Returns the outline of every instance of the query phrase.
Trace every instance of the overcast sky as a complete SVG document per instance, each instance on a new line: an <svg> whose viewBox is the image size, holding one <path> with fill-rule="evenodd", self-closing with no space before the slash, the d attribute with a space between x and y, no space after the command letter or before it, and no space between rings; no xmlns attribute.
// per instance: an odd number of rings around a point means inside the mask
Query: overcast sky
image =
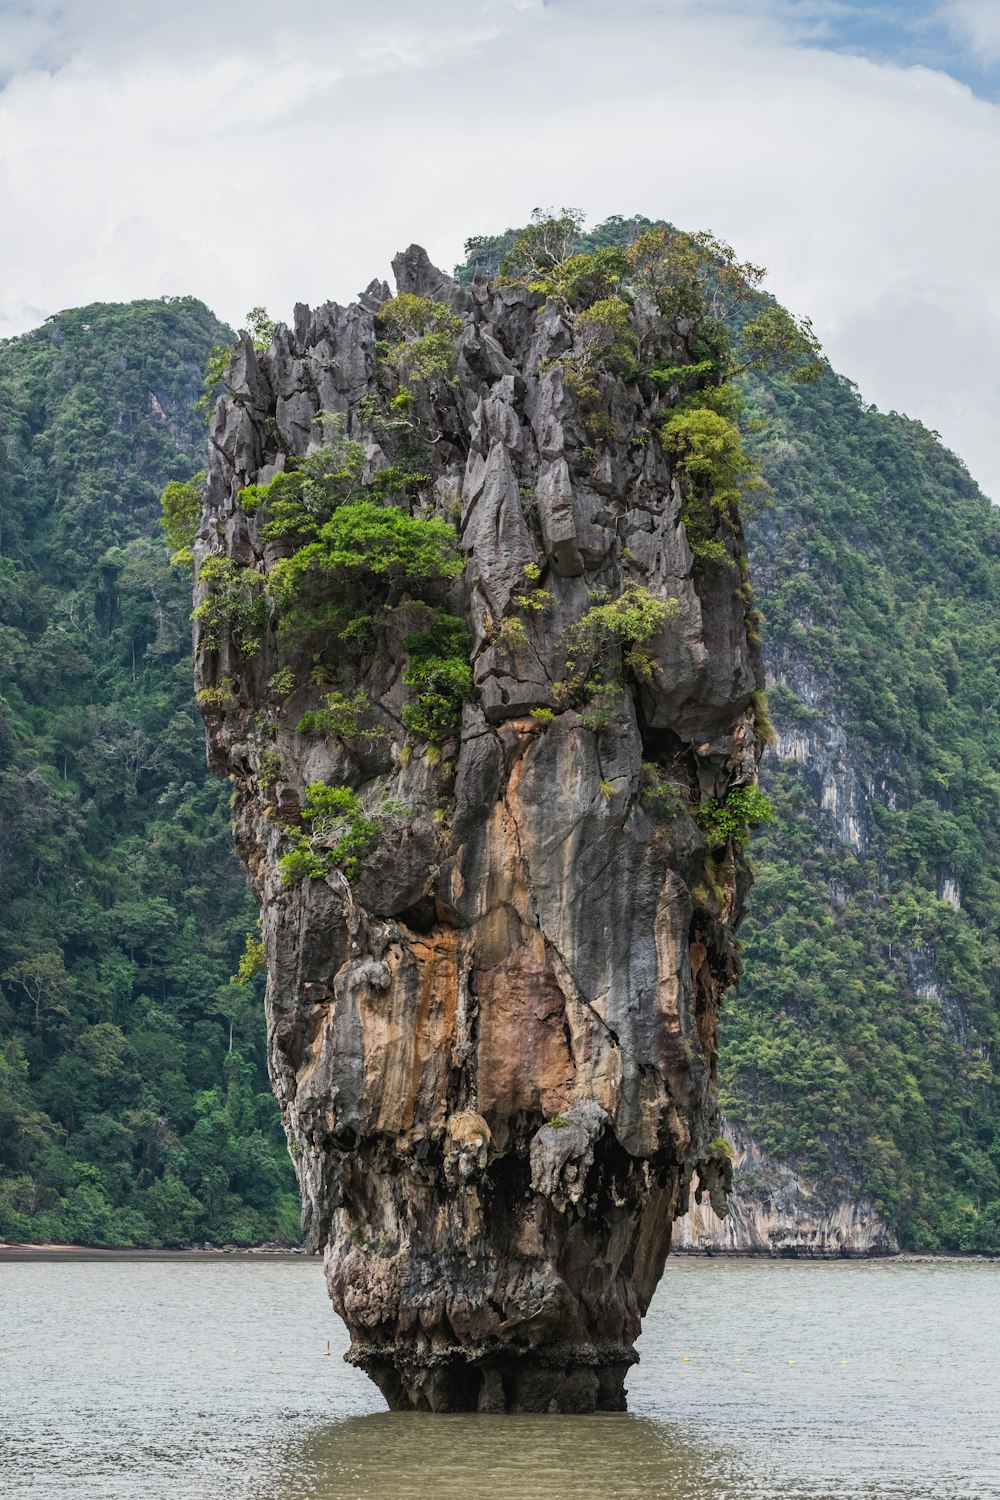
<svg viewBox="0 0 1000 1500"><path fill-rule="evenodd" d="M131 0L0 0L0 337L29 329L60 309L93 301L194 293L234 325L258 302L283 319L296 301L348 300L413 239L447 268L461 255L464 238L524 222L535 205L581 207L592 220L635 212L714 232L769 269L768 288L795 312L811 316L836 368L858 383L866 400L920 417L962 456L985 489L1000 501L1000 0L442 0L175 0L140 8Z"/></svg>

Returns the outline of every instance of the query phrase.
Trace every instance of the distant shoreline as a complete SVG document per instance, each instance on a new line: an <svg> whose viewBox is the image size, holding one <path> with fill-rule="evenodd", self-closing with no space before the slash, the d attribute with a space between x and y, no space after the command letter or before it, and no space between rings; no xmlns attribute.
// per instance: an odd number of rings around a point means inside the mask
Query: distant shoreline
<svg viewBox="0 0 1000 1500"><path fill-rule="evenodd" d="M245 1248L233 1247L190 1247L177 1249L124 1247L90 1247L83 1245L62 1245L12 1244L0 1243L0 1262L28 1261L133 1260L160 1261L207 1261L251 1259L294 1260L311 1260L317 1258L300 1247L265 1246Z"/></svg>
<svg viewBox="0 0 1000 1500"><path fill-rule="evenodd" d="M319 1257L301 1247L284 1247L273 1245L246 1248L232 1247L190 1247L177 1249L124 1247L114 1248L79 1245L0 1244L0 1262L121 1261L210 1262L224 1260L321 1261ZM933 1260L996 1261L1000 1258L973 1252L949 1251L902 1251L890 1253L846 1254L785 1253L763 1250L699 1250L672 1249L670 1259L754 1260L837 1263L847 1261Z"/></svg>

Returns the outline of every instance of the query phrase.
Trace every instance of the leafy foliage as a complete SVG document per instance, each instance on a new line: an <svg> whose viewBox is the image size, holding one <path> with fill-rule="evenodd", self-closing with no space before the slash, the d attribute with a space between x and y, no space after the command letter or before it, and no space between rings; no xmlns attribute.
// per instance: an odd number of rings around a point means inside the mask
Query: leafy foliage
<svg viewBox="0 0 1000 1500"><path fill-rule="evenodd" d="M466 261L455 268L455 277L467 288L477 274L494 277L500 274L513 280L548 271L566 261L574 254L594 253L607 248L620 249L627 246L643 231L663 226L641 216L628 219L616 214L590 230L583 229L584 216L579 210L563 208L559 213L544 209L535 209L530 226L520 229L509 229L496 236L473 237L465 242Z"/></svg>
<svg viewBox="0 0 1000 1500"><path fill-rule="evenodd" d="M193 617L201 624L201 639L206 649L217 650L224 636L230 634L245 656L252 657L258 653L267 619L267 603L265 598L263 577L253 568L240 566L228 557L214 556L206 559L201 566L198 579L207 587L206 596L194 610Z"/></svg>
<svg viewBox="0 0 1000 1500"><path fill-rule="evenodd" d="M266 351L270 343L277 325L264 306L258 305L248 311L245 321L254 347L259 354Z"/></svg>
<svg viewBox="0 0 1000 1500"><path fill-rule="evenodd" d="M674 821L685 807L685 799L679 787L666 773L664 768L654 762L644 761L641 768L640 791L642 805L657 823L668 824Z"/></svg>
<svg viewBox="0 0 1000 1500"><path fill-rule="evenodd" d="M304 458L290 461L288 467L265 485L248 485L240 492L240 503L248 514L261 514L261 536L267 541L279 541L301 546L317 537L320 526L331 517L335 509L360 495L367 456L364 446L345 437L342 416L320 413L315 420L323 435L323 443Z"/></svg>
<svg viewBox="0 0 1000 1500"><path fill-rule="evenodd" d="M269 588L285 616L285 630L314 631L324 624L335 631L370 618L373 610L390 607L407 594L422 598L439 598L460 574L463 566L454 527L439 518L424 518L365 499L339 508L317 531L317 539L276 563L269 577Z"/></svg>
<svg viewBox="0 0 1000 1500"><path fill-rule="evenodd" d="M193 546L199 522L202 502L201 486L204 481L204 471L185 482L172 480L165 486L161 499L162 515L159 522L163 529L172 565L193 567Z"/></svg>
<svg viewBox="0 0 1000 1500"><path fill-rule="evenodd" d="M324 694L319 708L306 711L297 724L297 733L331 736L339 738L358 736L370 740L382 738L386 732L380 728L365 725L365 720L372 712L372 703L364 689L359 688L349 697L338 690Z"/></svg>
<svg viewBox="0 0 1000 1500"><path fill-rule="evenodd" d="M774 807L767 795L754 785L743 785L732 788L723 801L711 796L702 800L694 810L695 820L704 833L710 849L716 849L730 842L741 848L748 843L751 831L772 823L775 817Z"/></svg>
<svg viewBox="0 0 1000 1500"><path fill-rule="evenodd" d="M690 324L693 334L690 345L694 360L715 371L717 385L753 370L791 370L791 379L808 383L821 377L824 369L819 346L808 320L798 319L761 293L766 268L737 260L732 247L707 232L691 233L658 227L643 232L630 246L629 257L634 284L648 293L668 322Z"/></svg>
<svg viewBox="0 0 1000 1500"><path fill-rule="evenodd" d="M794 380L815 381L824 369L812 327L761 295L764 268L737 261L731 247L707 233L689 234L643 220L611 219L592 233L593 248L583 249L582 216L565 208L558 216L537 209L529 227L509 234L509 243L500 267L500 278L561 302L567 313L575 309L575 348L558 358L566 386L577 398L585 432L593 445L614 438L615 423L607 397L608 376L621 377L664 392L671 410L659 433L682 481L684 500L682 515L695 561L700 567L730 563L729 537L739 535L739 501L758 485L756 470L743 445L739 422L742 401L733 381L751 371L789 369ZM668 329L668 351L650 346L651 334L633 319L632 304L639 293L655 305Z"/></svg>
<svg viewBox="0 0 1000 1500"><path fill-rule="evenodd" d="M606 703L617 697L625 669L641 679L649 677L652 663L651 641L679 611L676 599L660 599L636 582L629 582L618 596L600 597L564 634L567 677L556 686L559 699L567 707L588 699L603 698Z"/></svg>
<svg viewBox="0 0 1000 1500"><path fill-rule="evenodd" d="M748 397L759 459L774 502L750 523L751 555L774 685L769 698L781 744L826 745L834 723L847 744L847 775L862 789L856 835L823 810L818 765L767 756L763 772L778 818L754 843L757 877L745 926L746 974L724 1015L720 1065L726 1111L749 1126L768 1150L818 1179L828 1198L866 1191L912 1247L993 1251L1000 1214L1000 1097L995 1072L1000 1024L1000 516L934 435L913 421L862 406L849 384L829 374L812 386L755 378Z"/></svg>
<svg viewBox="0 0 1000 1500"><path fill-rule="evenodd" d="M462 702L472 691L472 673L468 655L468 636L462 621L442 610L432 612L424 630L411 633L404 642L408 663L403 675L403 683L414 692L415 702L403 707L404 726L433 745L438 745L455 733L459 723Z"/></svg>
<svg viewBox="0 0 1000 1500"><path fill-rule="evenodd" d="M757 482L755 467L745 451L739 429L729 418L706 406L689 405L674 410L662 427L662 439L681 481L684 498L681 513L692 554L697 562L723 564L730 562L730 555L719 529L730 516L739 514L737 508L743 493Z"/></svg>
<svg viewBox="0 0 1000 1500"><path fill-rule="evenodd" d="M299 1234L297 1197L266 1075L259 978L228 984L255 915L231 851L224 790L206 776L201 734L190 699L189 578L170 566L157 523L157 496L165 485L174 497L167 530L172 551L184 550L197 517L197 493L184 482L200 463L205 431L192 411L207 351L229 335L200 303L182 299L77 309L0 348L0 1140L0 1238L102 1244L251 1243Z"/></svg>
<svg viewBox="0 0 1000 1500"><path fill-rule="evenodd" d="M283 885L295 885L306 879L320 879L340 869L351 884L360 876L363 861L378 840L380 829L378 821L365 815L359 796L348 786L332 786L320 781L309 785L299 827L288 829L293 848L278 862Z"/></svg>
<svg viewBox="0 0 1000 1500"><path fill-rule="evenodd" d="M462 319L444 304L409 293L401 293L382 306L379 313L379 328L389 336L385 348L385 358L400 382L409 387L419 383L430 385L454 381L456 366L455 342L462 328Z"/></svg>

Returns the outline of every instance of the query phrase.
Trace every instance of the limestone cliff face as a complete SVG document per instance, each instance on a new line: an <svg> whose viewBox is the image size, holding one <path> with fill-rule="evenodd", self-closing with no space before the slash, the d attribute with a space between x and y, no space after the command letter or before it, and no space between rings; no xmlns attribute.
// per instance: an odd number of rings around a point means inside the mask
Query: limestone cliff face
<svg viewBox="0 0 1000 1500"><path fill-rule="evenodd" d="M675 1227L673 1247L675 1252L819 1259L881 1257L900 1253L898 1237L866 1198L831 1197L784 1164L769 1160L753 1137L736 1125L725 1125L723 1134L733 1150L733 1182L728 1198L728 1214L721 1220L706 1203L689 1202L688 1210Z"/></svg>
<svg viewBox="0 0 1000 1500"><path fill-rule="evenodd" d="M762 675L740 583L738 525L727 536L735 565L696 572L680 515L682 494L654 434L662 400L611 374L600 377L603 434L596 440L565 373L580 339L571 314L529 290L476 283L468 295L413 247L393 263L400 290L447 304L459 317L456 379L422 385L397 421L387 401L377 319L390 291L375 283L354 306L299 307L260 357L244 337L213 419L207 498L197 548L205 597L205 559L222 556L266 579L281 553L239 498L317 447L317 413L341 413L345 434L365 445L368 478L399 462L398 443L419 435L424 481L388 503L454 524L465 566L446 603L466 623L473 680L455 734L433 747L405 728L408 599L382 612L377 636L358 651L339 641L291 645L272 609L252 650L237 628L197 639L197 675L213 766L233 779L236 838L260 901L268 971L270 1069L298 1175L310 1243L323 1250L330 1293L352 1336L351 1358L369 1372L394 1408L581 1410L621 1407L636 1336L694 1181L723 1210L729 1160L713 1152L716 1027L724 991L740 971L733 940L749 879L732 844L710 864L695 813L701 800L755 781L758 752L751 701ZM593 603L633 587L668 606L637 671L625 664L611 714L566 702L567 640ZM353 788L379 830L351 884L340 869L289 885L278 868L313 783ZM303 733L302 717L321 700L323 676L365 700L364 724ZM664 328L640 296L632 325L675 359L685 359L684 327ZM643 790L652 772L677 793L666 817Z"/></svg>

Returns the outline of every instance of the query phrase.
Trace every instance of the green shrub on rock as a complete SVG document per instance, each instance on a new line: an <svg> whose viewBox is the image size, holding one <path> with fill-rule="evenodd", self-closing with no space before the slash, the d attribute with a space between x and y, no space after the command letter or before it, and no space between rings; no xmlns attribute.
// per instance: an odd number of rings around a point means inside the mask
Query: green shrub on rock
<svg viewBox="0 0 1000 1500"><path fill-rule="evenodd" d="M722 801L714 797L705 798L694 810L693 816L704 834L709 848L714 850L730 842L739 847L745 846L749 839L751 830L772 823L775 817L774 807L767 795L755 785L733 787Z"/></svg>
<svg viewBox="0 0 1000 1500"><path fill-rule="evenodd" d="M403 683L415 694L415 702L406 705L403 710L403 722L406 728L433 745L438 745L456 731L460 718L462 701L472 692L472 673L468 658L468 636L462 621L442 610L431 612L424 630L411 633L403 643L408 656L408 664L403 675Z"/></svg>
<svg viewBox="0 0 1000 1500"><path fill-rule="evenodd" d="M651 641L680 610L676 599L660 599L638 583L629 582L620 595L599 598L564 634L567 678L557 686L559 699L568 707L580 702L585 694L593 695L599 687L619 684L623 666L641 679L648 678L653 670Z"/></svg>
<svg viewBox="0 0 1000 1500"><path fill-rule="evenodd" d="M252 657L259 651L268 613L263 578L255 569L241 567L228 557L211 556L202 563L198 580L208 586L208 593L192 613L201 628L201 639L205 649L218 650L224 637L229 634L245 656Z"/></svg>
<svg viewBox="0 0 1000 1500"><path fill-rule="evenodd" d="M292 557L278 560L270 576L271 589L280 605L294 606L305 588L314 583L341 601L393 604L407 591L426 598L441 594L460 575L463 565L454 528L438 518L424 519L365 499L340 507L319 529L317 540L298 550Z"/></svg>
<svg viewBox="0 0 1000 1500"><path fill-rule="evenodd" d="M401 383L408 386L418 382L427 385L450 383L455 379L456 361L455 341L462 330L462 319L445 304L410 293L401 293L381 306L378 316L379 327L386 336L385 359Z"/></svg>
<svg viewBox="0 0 1000 1500"><path fill-rule="evenodd" d="M690 548L697 563L727 564L731 559L721 531L730 516L737 514L741 495L745 490L759 485L756 467L745 451L738 427L726 416L706 405L684 407L673 412L660 430L664 446L681 481L683 497L681 514Z"/></svg>
<svg viewBox="0 0 1000 1500"><path fill-rule="evenodd" d="M160 524L164 532L171 563L177 566L191 567L193 563L193 546L200 518L202 502L202 491L205 475L203 471L186 482L172 481L167 484L161 496L161 515Z"/></svg>
<svg viewBox="0 0 1000 1500"><path fill-rule="evenodd" d="M279 862L279 870L284 886L295 885L306 879L321 879L339 869L350 883L356 881L362 871L362 862L377 842L380 831L379 822L365 815L359 795L348 786L333 786L320 781L309 784L299 829L288 829L294 847Z"/></svg>

